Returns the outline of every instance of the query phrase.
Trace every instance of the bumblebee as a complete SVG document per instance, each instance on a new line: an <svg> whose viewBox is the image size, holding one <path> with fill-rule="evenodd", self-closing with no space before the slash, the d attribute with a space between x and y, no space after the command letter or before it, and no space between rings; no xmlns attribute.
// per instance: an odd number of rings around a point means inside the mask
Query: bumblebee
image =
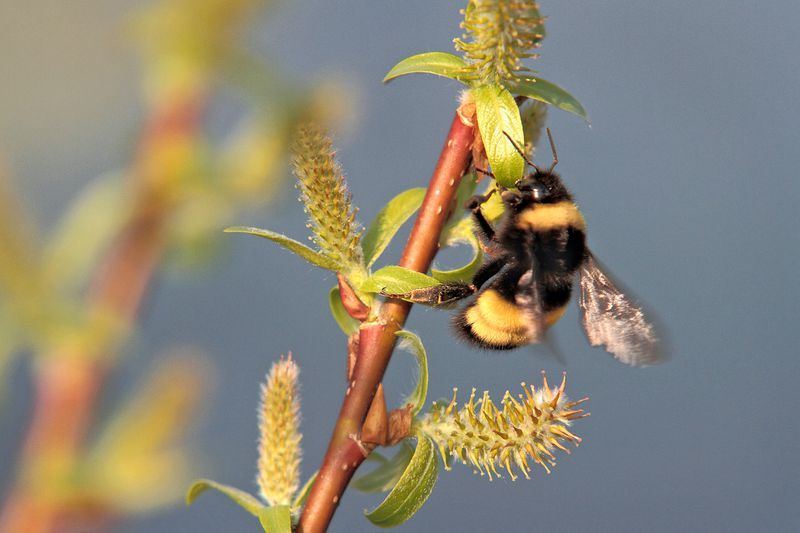
<svg viewBox="0 0 800 533"><path fill-rule="evenodd" d="M511 138L506 136L534 171L516 182L514 190L499 190L506 211L495 229L482 214L481 207L498 188L485 195L472 196L465 207L473 212L478 235L486 251L485 260L470 283L447 283L394 296L435 306L448 306L475 295L454 317L455 328L464 339L482 348L498 350L506 350L542 341L546 331L562 317L570 300L576 275L580 280L580 305L584 330L591 345L601 345L618 360L628 365L643 366L658 363L661 357L654 329L638 305L625 295L600 267L586 244L586 223L571 194L554 170L558 157L548 128L553 158L552 166L544 171L528 160ZM475 169L490 176L489 172Z"/></svg>

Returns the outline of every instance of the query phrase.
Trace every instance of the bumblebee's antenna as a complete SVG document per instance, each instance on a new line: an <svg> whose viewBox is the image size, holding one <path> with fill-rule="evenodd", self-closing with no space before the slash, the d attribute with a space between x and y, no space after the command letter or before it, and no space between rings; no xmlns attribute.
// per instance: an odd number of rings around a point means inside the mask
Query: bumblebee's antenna
<svg viewBox="0 0 800 533"><path fill-rule="evenodd" d="M558 163L558 158L555 146L551 132L550 128L546 128L548 139L550 144L553 157L553 162L551 166L548 171L548 174L552 172Z"/></svg>
<svg viewBox="0 0 800 533"><path fill-rule="evenodd" d="M535 171L539 172L538 167L531 161L527 157L507 132L503 131L503 133L506 137L511 143L515 149L528 165L530 165Z"/></svg>
<svg viewBox="0 0 800 533"><path fill-rule="evenodd" d="M474 170L478 173L480 173L490 178L494 179L495 177L493 173L489 171L480 168L476 166L473 166Z"/></svg>

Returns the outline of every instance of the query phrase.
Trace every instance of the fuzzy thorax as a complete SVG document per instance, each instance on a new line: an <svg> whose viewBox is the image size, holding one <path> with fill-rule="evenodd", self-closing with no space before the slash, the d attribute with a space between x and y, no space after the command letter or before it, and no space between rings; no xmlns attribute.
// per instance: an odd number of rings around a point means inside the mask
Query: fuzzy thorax
<svg viewBox="0 0 800 533"><path fill-rule="evenodd" d="M477 402L473 390L467 403L458 410L455 389L452 401L448 405L434 404L430 412L415 423L415 430L436 442L446 466L449 470L451 457L472 466L482 475L487 474L489 478L502 477L497 468L505 469L513 481L517 478L516 469L528 479L531 468L530 461L540 464L548 473L555 464L554 450L559 449L567 453L566 442L580 443L580 438L571 433L568 428L574 420L588 416L583 410L575 408L587 399L569 401L564 394L565 376L559 387L550 388L543 372L543 386L539 389L523 384L524 393L515 398L507 391L503 397L500 408L493 403L486 391Z"/></svg>

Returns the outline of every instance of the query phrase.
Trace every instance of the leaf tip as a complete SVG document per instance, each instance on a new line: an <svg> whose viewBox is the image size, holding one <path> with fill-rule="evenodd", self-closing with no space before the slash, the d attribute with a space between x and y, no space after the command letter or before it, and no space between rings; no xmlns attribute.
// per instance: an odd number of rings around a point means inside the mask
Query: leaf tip
<svg viewBox="0 0 800 533"><path fill-rule="evenodd" d="M230 226L223 229L224 234L225 233L246 233L248 228L247 228L243 226Z"/></svg>
<svg viewBox="0 0 800 533"><path fill-rule="evenodd" d="M187 506L191 506L200 494L201 494L207 490L209 486L207 480L203 479L198 480L194 481L187 491L185 498L185 503Z"/></svg>

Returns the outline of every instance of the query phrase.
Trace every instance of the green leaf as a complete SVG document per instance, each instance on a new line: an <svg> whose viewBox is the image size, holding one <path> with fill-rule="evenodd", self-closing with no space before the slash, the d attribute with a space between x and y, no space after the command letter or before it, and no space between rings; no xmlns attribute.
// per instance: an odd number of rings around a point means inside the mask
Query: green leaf
<svg viewBox="0 0 800 533"><path fill-rule="evenodd" d="M589 122L589 118L587 112L577 99L560 87L548 81L541 78L531 78L533 79L514 81L508 82L508 89L513 93L547 103L566 111L575 114Z"/></svg>
<svg viewBox="0 0 800 533"><path fill-rule="evenodd" d="M415 73L425 73L432 74L449 78L459 81L459 77L467 63L460 57L453 54L441 52L429 52L412 56L402 60L394 66L384 78L383 81L385 83L400 76Z"/></svg>
<svg viewBox="0 0 800 533"><path fill-rule="evenodd" d="M317 478L319 471L316 471L307 481L297 494L292 504L292 509L296 510L300 508L304 505L307 498L313 485Z"/></svg>
<svg viewBox="0 0 800 533"><path fill-rule="evenodd" d="M426 437L420 437L412 458L396 485L382 503L374 510L366 513L366 517L374 524L383 527L393 527L404 523L418 511L428 498L438 478L438 462L432 441Z"/></svg>
<svg viewBox="0 0 800 533"><path fill-rule="evenodd" d="M472 92L475 100L478 125L483 141L492 171L498 183L507 187L513 187L516 181L522 177L524 170L525 162L505 134L509 135L519 147L523 146L523 129L518 107L512 95L504 87L496 85L485 85L474 88Z"/></svg>
<svg viewBox="0 0 800 533"><path fill-rule="evenodd" d="M348 336L349 336L359 330L360 322L349 315L342 304L339 286L332 288L329 293L329 305L331 313L342 331Z"/></svg>
<svg viewBox="0 0 800 533"><path fill-rule="evenodd" d="M354 480L351 485L353 488L362 492L371 493L386 492L395 486L410 462L413 455L414 449L408 442L404 440L401 445L395 456L388 460L382 457L383 461L380 465L368 473ZM369 457L371 457L377 452L372 452Z"/></svg>
<svg viewBox="0 0 800 533"><path fill-rule="evenodd" d="M56 283L59 288L69 291L81 285L97 263L99 257L119 232L126 219L126 215L130 208L130 194L125 186L122 173L111 173L101 176L88 184L56 226L56 232L45 248L43 263L46 269L46 275Z"/></svg>
<svg viewBox="0 0 800 533"><path fill-rule="evenodd" d="M384 292L391 294L400 294L409 292L415 289L434 286L440 284L437 280L427 275L398 266L388 266L380 269L371 275L360 288L364 291L377 293Z"/></svg>
<svg viewBox="0 0 800 533"><path fill-rule="evenodd" d="M449 217L442 231L442 235L440 238L440 244L444 246L448 232L450 232L454 226L458 225L465 218L465 212L464 208L467 201L474 193L477 186L477 172L472 172L463 176L459 184L456 194L455 207Z"/></svg>
<svg viewBox="0 0 800 533"><path fill-rule="evenodd" d="M271 231L253 227L235 226L224 229L225 233L242 233L254 235L270 240L280 245L311 263L322 268L333 271L338 271L339 265L332 259L327 256L315 251L299 242L280 234Z"/></svg>
<svg viewBox="0 0 800 533"><path fill-rule="evenodd" d="M240 506L252 514L260 517L260 514L266 506L250 494L242 490L207 479L201 479L194 482L187 492L186 497L186 504L191 505L199 495L209 489L217 490L232 500Z"/></svg>
<svg viewBox="0 0 800 533"><path fill-rule="evenodd" d="M385 249L398 230L421 205L426 192L426 188L414 188L403 192L397 195L381 209L366 231L361 242L366 266L370 267Z"/></svg>
<svg viewBox="0 0 800 533"><path fill-rule="evenodd" d="M472 216L466 216L463 208L467 201L475 192L477 186L476 173L472 173L463 177L457 191L456 207L447 222L442 232L439 243L441 248L463 244L467 244L473 248L474 253L473 257L467 265L459 268L445 271L431 267L432 276L440 282L462 282L471 279L474 273L480 266L483 260L483 253L473 229L474 224Z"/></svg>
<svg viewBox="0 0 800 533"><path fill-rule="evenodd" d="M291 514L289 506L282 506L264 507L258 515L259 520L265 533L292 533Z"/></svg>
<svg viewBox="0 0 800 533"><path fill-rule="evenodd" d="M491 195L487 202L484 203L481 207L481 211L486 219L490 222L496 222L505 214L506 208L502 201L500 194L496 193ZM490 190L497 188L494 183L490 183L490 185L483 194L488 194Z"/></svg>
<svg viewBox="0 0 800 533"><path fill-rule="evenodd" d="M419 336L407 330L400 330L394 334L401 339L400 347L413 353L417 360L419 367L419 377L415 389L403 403L412 405L411 416L416 416L422 409L425 403L428 387L428 367L426 351Z"/></svg>
<svg viewBox="0 0 800 533"><path fill-rule="evenodd" d="M463 218L459 223L451 228L443 234L442 239L444 246L452 246L460 244L468 244L473 250L474 254L470 262L460 268L443 271L432 268L432 274L434 278L441 282L462 282L467 280L471 280L476 271L483 264L483 250L474 232L472 218Z"/></svg>
<svg viewBox="0 0 800 533"><path fill-rule="evenodd" d="M455 225L463 216L466 203L475 193L478 183L478 176L477 172L472 172L462 177L462 178L456 193L456 208L454 211L453 220L448 221L448 225L446 227ZM458 216L460 213L461 217Z"/></svg>
<svg viewBox="0 0 800 533"><path fill-rule="evenodd" d="M474 275L481 266L483 262L483 251L478 247L473 247L475 253L471 261L462 267L449 270L439 270L433 269L432 274L437 280L444 283L453 282L464 282L472 279Z"/></svg>

